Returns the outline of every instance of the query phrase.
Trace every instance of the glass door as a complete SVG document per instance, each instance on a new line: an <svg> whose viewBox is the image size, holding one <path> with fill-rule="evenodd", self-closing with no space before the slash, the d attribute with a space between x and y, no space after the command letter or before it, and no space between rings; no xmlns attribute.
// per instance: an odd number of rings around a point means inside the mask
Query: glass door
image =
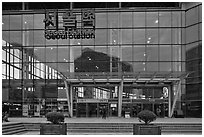
<svg viewBox="0 0 204 137"><path fill-rule="evenodd" d="M97 103L88 103L88 117L97 117Z"/></svg>

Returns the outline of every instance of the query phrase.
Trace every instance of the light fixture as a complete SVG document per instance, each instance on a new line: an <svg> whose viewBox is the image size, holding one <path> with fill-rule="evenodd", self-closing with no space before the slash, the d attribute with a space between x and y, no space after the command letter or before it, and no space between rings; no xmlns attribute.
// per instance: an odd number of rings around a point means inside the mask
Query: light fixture
<svg viewBox="0 0 204 137"><path fill-rule="evenodd" d="M80 45L80 42L78 42L78 45Z"/></svg>
<svg viewBox="0 0 204 137"><path fill-rule="evenodd" d="M143 62L143 65L145 65L145 62Z"/></svg>
<svg viewBox="0 0 204 137"><path fill-rule="evenodd" d="M149 37L148 40L151 40L151 37Z"/></svg>
<svg viewBox="0 0 204 137"><path fill-rule="evenodd" d="M149 39L147 42L148 43L150 43Z"/></svg>
<svg viewBox="0 0 204 137"><path fill-rule="evenodd" d="M97 67L96 65L96 69L99 69L98 65Z"/></svg>
<svg viewBox="0 0 204 137"><path fill-rule="evenodd" d="M146 53L144 51L144 56L146 56Z"/></svg>
<svg viewBox="0 0 204 137"><path fill-rule="evenodd" d="M160 21L156 20L155 23L158 23Z"/></svg>
<svg viewBox="0 0 204 137"><path fill-rule="evenodd" d="M24 23L27 24L26 20Z"/></svg>

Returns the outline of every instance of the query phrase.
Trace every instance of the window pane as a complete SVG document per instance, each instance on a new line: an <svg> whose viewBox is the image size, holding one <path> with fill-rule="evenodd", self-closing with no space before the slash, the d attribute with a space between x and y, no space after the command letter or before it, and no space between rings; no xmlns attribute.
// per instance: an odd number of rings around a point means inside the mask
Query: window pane
<svg viewBox="0 0 204 137"><path fill-rule="evenodd" d="M146 43L149 44L158 44L158 29L147 29L146 31L147 35L146 39L147 37Z"/></svg>
<svg viewBox="0 0 204 137"><path fill-rule="evenodd" d="M107 13L97 13L95 14L96 16L96 28L107 28Z"/></svg>
<svg viewBox="0 0 204 137"><path fill-rule="evenodd" d="M147 17L146 22L147 27L158 27L159 20L158 19L158 12L147 12L146 15L146 19Z"/></svg>
<svg viewBox="0 0 204 137"><path fill-rule="evenodd" d="M122 27L132 27L132 12L122 12L121 15L122 23Z"/></svg>
<svg viewBox="0 0 204 137"><path fill-rule="evenodd" d="M158 71L158 62L149 62L147 64L146 62L147 69L146 67L146 71Z"/></svg>
<svg viewBox="0 0 204 137"><path fill-rule="evenodd" d="M173 58L172 56L173 61L181 61L181 45L173 45L172 48L172 52Z"/></svg>
<svg viewBox="0 0 204 137"><path fill-rule="evenodd" d="M58 46L57 53L58 53L57 57L58 55L57 60L59 62L70 62L69 53L70 55L69 47L68 46L64 47L65 46L62 47L61 45L59 48Z"/></svg>
<svg viewBox="0 0 204 137"><path fill-rule="evenodd" d="M181 27L181 12L172 12L172 27Z"/></svg>
<svg viewBox="0 0 204 137"><path fill-rule="evenodd" d="M22 45L22 34L21 36L22 32L20 31L10 31L10 44L11 44L16 46L17 44L17 46ZM28 42L28 40L25 41Z"/></svg>
<svg viewBox="0 0 204 137"><path fill-rule="evenodd" d="M105 56L106 54L107 58L98 58L96 59L102 61L107 61L108 56L109 57L110 57L110 53L108 53L108 47L106 46L95 46L95 52L97 52L97 53Z"/></svg>
<svg viewBox="0 0 204 137"><path fill-rule="evenodd" d="M134 35L133 42L133 43L138 44L144 44L145 42L145 29L133 29L133 34L134 32L133 37Z"/></svg>
<svg viewBox="0 0 204 137"><path fill-rule="evenodd" d="M121 30L122 32L122 44L132 44L132 29L123 29Z"/></svg>
<svg viewBox="0 0 204 137"><path fill-rule="evenodd" d="M171 71L171 62L160 62L159 67L160 65L160 71Z"/></svg>
<svg viewBox="0 0 204 137"><path fill-rule="evenodd" d="M108 13L108 26L109 28L113 28L117 27L118 29L119 25L119 13L115 13L112 12Z"/></svg>
<svg viewBox="0 0 204 137"><path fill-rule="evenodd" d="M34 33L34 46L38 46L39 45L44 46L45 44L45 42L44 31L39 31L35 30Z"/></svg>
<svg viewBox="0 0 204 137"><path fill-rule="evenodd" d="M132 46L122 46L122 61L132 61Z"/></svg>
<svg viewBox="0 0 204 137"><path fill-rule="evenodd" d="M37 59L41 62L45 62L46 61L45 58L46 57L45 50L46 52L45 47L41 47L39 48L34 48L34 54Z"/></svg>
<svg viewBox="0 0 204 137"><path fill-rule="evenodd" d="M186 43L195 42L193 41L198 41L198 31L199 33L198 29L198 25L193 25L195 26L188 27L186 30Z"/></svg>
<svg viewBox="0 0 204 137"><path fill-rule="evenodd" d="M3 15L2 18L2 30L8 30L9 28L9 15Z"/></svg>
<svg viewBox="0 0 204 137"><path fill-rule="evenodd" d="M133 63L133 70L134 72L145 71L145 66L146 68L145 64L144 64L141 62L137 62Z"/></svg>
<svg viewBox="0 0 204 137"><path fill-rule="evenodd" d="M160 61L171 61L171 45L160 45L160 50L159 48L160 56Z"/></svg>
<svg viewBox="0 0 204 137"><path fill-rule="evenodd" d="M182 68L181 64L182 66L181 62L172 62L172 68L173 70L171 71L181 71L181 66Z"/></svg>
<svg viewBox="0 0 204 137"><path fill-rule="evenodd" d="M158 61L158 53L159 55L158 50L158 46L156 45L148 45L146 49L146 55L147 61Z"/></svg>
<svg viewBox="0 0 204 137"><path fill-rule="evenodd" d="M198 7L194 7L196 8L193 8L187 11L186 14L186 25L188 26L194 24L198 22Z"/></svg>
<svg viewBox="0 0 204 137"><path fill-rule="evenodd" d="M57 60L57 48L55 47L46 47L46 54L45 52L46 56L46 62L56 62Z"/></svg>
<svg viewBox="0 0 204 137"><path fill-rule="evenodd" d="M159 12L159 26L164 27L170 27L171 25L171 12Z"/></svg>
<svg viewBox="0 0 204 137"><path fill-rule="evenodd" d="M106 45L108 40L108 37L107 30L96 29L95 34L95 44L98 45Z"/></svg>
<svg viewBox="0 0 204 137"><path fill-rule="evenodd" d="M22 21L21 23L22 18L21 17L23 16L19 15L10 15L10 28L8 29L13 30L21 30L22 28Z"/></svg>
<svg viewBox="0 0 204 137"><path fill-rule="evenodd" d="M172 44L181 44L181 40L185 41L185 39L180 37L182 36L181 33L182 35L181 31L181 28L177 28L175 29L171 29L172 35L171 34L172 38ZM186 36L184 35L183 35L184 37Z"/></svg>
<svg viewBox="0 0 204 137"><path fill-rule="evenodd" d="M134 46L133 49L133 60L136 61L145 61L146 56L145 47L146 46Z"/></svg>
<svg viewBox="0 0 204 137"><path fill-rule="evenodd" d="M45 25L44 26L43 20L45 19L45 15L43 14L34 14L34 29L44 29Z"/></svg>
<svg viewBox="0 0 204 137"><path fill-rule="evenodd" d="M134 23L133 26L136 27L144 27L145 25L145 12L133 12Z"/></svg>
<svg viewBox="0 0 204 137"><path fill-rule="evenodd" d="M160 42L158 43L163 44L171 44L171 29L160 29L159 32L160 32L159 37L160 35L160 40L159 38Z"/></svg>

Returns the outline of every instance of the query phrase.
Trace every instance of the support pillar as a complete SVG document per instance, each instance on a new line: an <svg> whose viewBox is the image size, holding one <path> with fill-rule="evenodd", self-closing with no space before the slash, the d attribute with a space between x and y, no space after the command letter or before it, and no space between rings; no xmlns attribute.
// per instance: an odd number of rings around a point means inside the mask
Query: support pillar
<svg viewBox="0 0 204 137"><path fill-rule="evenodd" d="M68 115L71 116L71 105L70 100L69 87L66 80L64 81L65 85L66 93L67 97L68 111Z"/></svg>
<svg viewBox="0 0 204 137"><path fill-rule="evenodd" d="M171 96L172 92L171 87L170 85L168 88L168 117L171 117Z"/></svg>
<svg viewBox="0 0 204 137"><path fill-rule="evenodd" d="M181 81L179 81L177 87L176 91L176 95L172 96L175 98L173 98L173 102L170 116L171 118L173 115L173 113L175 109L176 103L181 92Z"/></svg>
<svg viewBox="0 0 204 137"><path fill-rule="evenodd" d="M118 117L119 117L123 116L121 115L122 109L122 99L123 85L123 78L122 80L119 87L118 100Z"/></svg>
<svg viewBox="0 0 204 137"><path fill-rule="evenodd" d="M70 87L70 117L73 117L73 86L72 85L68 86Z"/></svg>

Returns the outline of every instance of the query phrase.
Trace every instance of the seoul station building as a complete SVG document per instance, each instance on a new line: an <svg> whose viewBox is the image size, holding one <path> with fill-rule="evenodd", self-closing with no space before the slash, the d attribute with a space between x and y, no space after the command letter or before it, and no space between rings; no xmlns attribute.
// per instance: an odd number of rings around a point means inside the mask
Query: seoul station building
<svg viewBox="0 0 204 137"><path fill-rule="evenodd" d="M106 109L107 117L136 117L141 110L147 109L152 111L159 117L202 117L202 47L202 3L192 2L148 2L144 3L118 2L98 2L88 3L78 2L56 3L41 3L37 2L19 3L12 3L2 2L2 106L9 106L10 117L42 117L47 113L53 111L59 111L70 117L101 117L101 109Z"/></svg>

